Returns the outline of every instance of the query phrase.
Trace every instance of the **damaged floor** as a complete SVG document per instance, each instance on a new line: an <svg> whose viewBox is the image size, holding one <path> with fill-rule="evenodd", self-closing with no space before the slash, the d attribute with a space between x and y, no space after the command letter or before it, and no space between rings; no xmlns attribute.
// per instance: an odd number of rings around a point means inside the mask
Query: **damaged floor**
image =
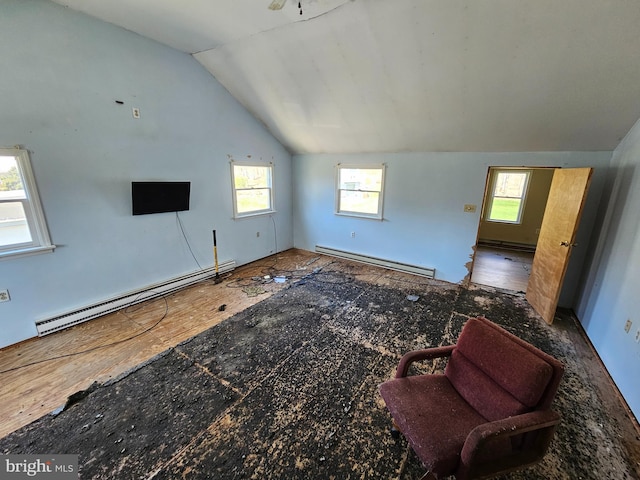
<svg viewBox="0 0 640 480"><path fill-rule="evenodd" d="M554 451L540 467L507 478L610 478L638 478L637 432L570 316L560 316L551 328L531 312L523 298L478 288L461 289L457 286L294 250L237 271L220 284L205 283L135 309L90 322L70 330L1 351L0 358L1 372L3 420L11 415L15 429L63 404L70 393L86 388L95 380L103 384L56 417L48 416L0 440L1 453L80 452L83 478L175 478L186 474L194 478L419 478L422 469L402 440L394 441L387 433L388 417L376 391L377 384L392 375L400 355L410 349L453 342L467 317L483 314L566 361L567 374L557 406L565 419L555 441ZM85 338L98 350L21 368L46 352L52 356ZM97 337L113 342L115 323L137 326L139 337L102 348ZM56 389L50 375L61 380L73 376L65 387ZM283 283L268 281L280 274L289 278ZM53 396L52 408L44 408L47 395ZM135 356L127 365L126 352ZM128 370L146 360L135 372Z"/></svg>

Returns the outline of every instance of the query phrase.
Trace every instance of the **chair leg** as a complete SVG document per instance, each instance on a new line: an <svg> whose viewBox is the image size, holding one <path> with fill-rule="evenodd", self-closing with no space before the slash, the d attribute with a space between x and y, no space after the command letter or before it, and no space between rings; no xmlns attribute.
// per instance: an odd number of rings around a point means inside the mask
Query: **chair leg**
<svg viewBox="0 0 640 480"><path fill-rule="evenodd" d="M400 435L401 432L396 423L395 420L392 419L392 425L390 428L390 433L392 437L392 438L397 439L401 436Z"/></svg>

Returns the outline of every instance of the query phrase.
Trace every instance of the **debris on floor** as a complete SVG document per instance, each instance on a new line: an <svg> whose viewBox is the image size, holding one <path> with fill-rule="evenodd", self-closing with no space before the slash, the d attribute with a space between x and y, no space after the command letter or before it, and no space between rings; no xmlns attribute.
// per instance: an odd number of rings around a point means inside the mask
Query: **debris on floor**
<svg viewBox="0 0 640 480"><path fill-rule="evenodd" d="M247 294L248 297L253 297L266 293L266 290L261 286L257 285L255 286L247 286L243 288L242 289L243 292Z"/></svg>

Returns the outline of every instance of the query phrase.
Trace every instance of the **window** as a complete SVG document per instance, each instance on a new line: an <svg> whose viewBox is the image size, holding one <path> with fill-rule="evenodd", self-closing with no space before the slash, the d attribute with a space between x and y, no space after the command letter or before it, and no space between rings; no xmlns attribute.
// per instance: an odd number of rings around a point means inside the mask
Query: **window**
<svg viewBox="0 0 640 480"><path fill-rule="evenodd" d="M486 219L487 221L520 224L528 185L531 172L520 170L492 170L493 180L491 194L489 198L490 202Z"/></svg>
<svg viewBox="0 0 640 480"><path fill-rule="evenodd" d="M50 241L34 178L31 170L28 152L22 149L0 149L0 257L29 254L45 251L51 251L54 247Z"/></svg>
<svg viewBox="0 0 640 480"><path fill-rule="evenodd" d="M241 164L232 162L231 166L232 170L232 181L234 212L234 217L237 218L274 212L273 191L273 164Z"/></svg>
<svg viewBox="0 0 640 480"><path fill-rule="evenodd" d="M337 165L337 172L336 213L340 214L372 218L382 219L383 192L385 165L369 166L351 166Z"/></svg>

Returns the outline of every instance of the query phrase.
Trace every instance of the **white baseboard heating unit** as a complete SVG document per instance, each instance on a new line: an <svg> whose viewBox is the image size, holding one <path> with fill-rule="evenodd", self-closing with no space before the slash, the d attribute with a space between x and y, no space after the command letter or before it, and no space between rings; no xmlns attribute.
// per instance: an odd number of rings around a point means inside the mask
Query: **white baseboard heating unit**
<svg viewBox="0 0 640 480"><path fill-rule="evenodd" d="M423 276L431 279L435 279L435 269L426 267L417 266L379 258L353 253L316 245L315 250L318 254L319 253L372 265L412 274Z"/></svg>
<svg viewBox="0 0 640 480"><path fill-rule="evenodd" d="M215 267L211 267L142 288L105 301L47 319L36 322L37 331L39 336L43 336L112 312L128 306L162 296L211 277L215 275ZM233 260L219 264L218 273L225 273L234 269L236 264Z"/></svg>

